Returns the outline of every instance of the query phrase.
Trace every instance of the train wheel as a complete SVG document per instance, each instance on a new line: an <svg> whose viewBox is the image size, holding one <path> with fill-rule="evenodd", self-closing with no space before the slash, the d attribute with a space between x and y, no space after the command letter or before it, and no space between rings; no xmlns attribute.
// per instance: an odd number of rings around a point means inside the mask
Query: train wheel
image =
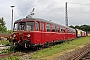
<svg viewBox="0 0 90 60"><path fill-rule="evenodd" d="M39 47L38 45L38 50L42 49L43 46L41 44Z"/></svg>
<svg viewBox="0 0 90 60"><path fill-rule="evenodd" d="M37 46L34 46L30 48L35 51L39 49L38 48Z"/></svg>

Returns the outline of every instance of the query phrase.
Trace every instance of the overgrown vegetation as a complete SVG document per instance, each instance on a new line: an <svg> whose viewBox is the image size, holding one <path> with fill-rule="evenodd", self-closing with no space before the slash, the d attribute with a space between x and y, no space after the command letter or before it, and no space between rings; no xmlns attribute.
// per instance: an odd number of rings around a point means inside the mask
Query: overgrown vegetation
<svg viewBox="0 0 90 60"><path fill-rule="evenodd" d="M14 47L15 46L11 45L10 48L2 50L0 54L12 52L14 52Z"/></svg>
<svg viewBox="0 0 90 60"><path fill-rule="evenodd" d="M10 40L0 40L0 44L2 44L3 46L3 44L7 46L7 45L11 45L12 44L8 41Z"/></svg>
<svg viewBox="0 0 90 60"><path fill-rule="evenodd" d="M78 46L84 45L90 43L90 37L81 37L83 38L79 38L68 42L69 43L65 42L64 43L57 45L53 46L49 48L44 49L37 52L36 52L30 56L30 58L34 58L39 59L43 58L54 55L55 54L56 54L69 50L74 49Z"/></svg>
<svg viewBox="0 0 90 60"><path fill-rule="evenodd" d="M2 60L20 60L20 58L16 56L10 55L9 57L1 59Z"/></svg>
<svg viewBox="0 0 90 60"><path fill-rule="evenodd" d="M11 44L13 43L11 43L7 40L0 40L0 44L7 46L11 46L7 49L2 50L0 54L4 53L8 53L14 51L14 46Z"/></svg>

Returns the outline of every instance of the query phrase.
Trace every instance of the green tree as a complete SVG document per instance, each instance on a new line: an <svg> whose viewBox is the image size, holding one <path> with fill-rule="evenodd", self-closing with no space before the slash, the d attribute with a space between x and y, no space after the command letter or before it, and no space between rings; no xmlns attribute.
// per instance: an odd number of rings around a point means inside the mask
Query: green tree
<svg viewBox="0 0 90 60"><path fill-rule="evenodd" d="M90 25L82 25L80 26L76 25L75 27L71 25L70 27L72 28L76 28L84 31L90 32Z"/></svg>
<svg viewBox="0 0 90 60"><path fill-rule="evenodd" d="M71 25L71 26L68 27L74 28L75 28L75 27Z"/></svg>
<svg viewBox="0 0 90 60"><path fill-rule="evenodd" d="M80 29L80 26L76 25L75 28Z"/></svg>
<svg viewBox="0 0 90 60"><path fill-rule="evenodd" d="M81 25L80 28L81 30L86 31L90 31L90 26L88 25Z"/></svg>
<svg viewBox="0 0 90 60"><path fill-rule="evenodd" d="M7 30L7 33L10 34L14 31L11 30Z"/></svg>
<svg viewBox="0 0 90 60"><path fill-rule="evenodd" d="M1 18L0 19L0 26L5 26L5 22L3 17Z"/></svg>
<svg viewBox="0 0 90 60"><path fill-rule="evenodd" d="M4 33L7 32L7 27L6 29L4 18L2 18L4 17L0 18L0 33Z"/></svg>

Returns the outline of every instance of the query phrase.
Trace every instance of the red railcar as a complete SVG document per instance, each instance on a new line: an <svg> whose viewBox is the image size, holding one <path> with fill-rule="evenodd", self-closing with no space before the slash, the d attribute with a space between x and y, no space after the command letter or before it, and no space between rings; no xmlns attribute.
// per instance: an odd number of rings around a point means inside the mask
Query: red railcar
<svg viewBox="0 0 90 60"><path fill-rule="evenodd" d="M14 26L14 30L12 35L14 44L18 43L22 46L28 47L31 46L45 45L45 44L53 42L53 43L57 41L69 40L72 39L76 38L76 33L75 29L74 29L64 26L54 23L53 22L42 19L36 18L22 18L24 19L20 19L16 21L15 20Z"/></svg>

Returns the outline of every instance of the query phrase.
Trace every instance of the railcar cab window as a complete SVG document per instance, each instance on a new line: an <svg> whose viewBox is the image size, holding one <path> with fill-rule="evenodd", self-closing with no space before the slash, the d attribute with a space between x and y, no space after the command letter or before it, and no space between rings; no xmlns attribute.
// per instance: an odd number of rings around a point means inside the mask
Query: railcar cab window
<svg viewBox="0 0 90 60"><path fill-rule="evenodd" d="M18 23L15 23L14 27L14 31L17 31L18 29Z"/></svg>
<svg viewBox="0 0 90 60"><path fill-rule="evenodd" d="M50 32L50 24L48 23L46 23L46 31L49 32Z"/></svg>
<svg viewBox="0 0 90 60"><path fill-rule="evenodd" d="M34 22L26 22L26 30L29 31L33 31L34 29Z"/></svg>
<svg viewBox="0 0 90 60"><path fill-rule="evenodd" d="M25 28L25 22L21 22L20 21L18 30L24 30Z"/></svg>

